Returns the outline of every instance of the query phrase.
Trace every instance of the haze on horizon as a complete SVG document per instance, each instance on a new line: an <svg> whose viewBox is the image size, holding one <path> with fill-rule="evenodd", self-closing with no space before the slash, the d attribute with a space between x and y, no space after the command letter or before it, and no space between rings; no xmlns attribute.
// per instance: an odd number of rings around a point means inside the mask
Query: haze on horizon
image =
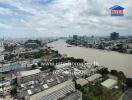
<svg viewBox="0 0 132 100"><path fill-rule="evenodd" d="M63 36L67 36L75 34L81 35L85 35L89 36L93 35L98 36L109 36L110 33L114 31L120 33L120 35L132 35L132 5L132 0L80 0L0 0L0 38L4 36L4 37L17 38L24 38L31 37L35 34L35 37L46 37ZM115 5L119 5L125 8L123 17L112 17L110 14L110 7L114 6Z"/></svg>

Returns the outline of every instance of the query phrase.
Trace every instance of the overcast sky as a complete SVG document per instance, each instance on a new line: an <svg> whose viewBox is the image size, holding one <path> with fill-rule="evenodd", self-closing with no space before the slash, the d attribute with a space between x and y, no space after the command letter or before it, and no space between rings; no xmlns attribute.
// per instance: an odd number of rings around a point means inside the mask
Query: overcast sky
<svg viewBox="0 0 132 100"><path fill-rule="evenodd" d="M114 31L118 32L122 35L132 35L132 0L0 0L0 37L33 37L33 36L37 37L41 37L62 36L67 36L75 34L81 35L85 35L89 36L93 35L102 36L109 36L110 33ZM110 14L110 7L115 6L115 5L119 5L125 8L123 17L112 17Z"/></svg>

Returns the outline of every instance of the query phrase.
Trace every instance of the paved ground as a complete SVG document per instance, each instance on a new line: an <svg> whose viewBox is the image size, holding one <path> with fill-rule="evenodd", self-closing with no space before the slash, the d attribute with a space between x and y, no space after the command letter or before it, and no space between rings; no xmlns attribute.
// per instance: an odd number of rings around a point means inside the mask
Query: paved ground
<svg viewBox="0 0 132 100"><path fill-rule="evenodd" d="M132 100L132 88L130 89L128 89L124 94L122 98L122 100Z"/></svg>

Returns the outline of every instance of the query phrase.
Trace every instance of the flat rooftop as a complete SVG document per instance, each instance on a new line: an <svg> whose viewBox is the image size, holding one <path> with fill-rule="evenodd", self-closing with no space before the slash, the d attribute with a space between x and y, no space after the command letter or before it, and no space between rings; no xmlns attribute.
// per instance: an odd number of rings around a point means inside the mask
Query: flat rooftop
<svg viewBox="0 0 132 100"><path fill-rule="evenodd" d="M91 82L103 76L100 74L95 74L85 79L88 80L90 82Z"/></svg>
<svg viewBox="0 0 132 100"><path fill-rule="evenodd" d="M31 75L35 74L40 73L40 70L38 69L34 69L36 70L25 71L21 71L20 74L22 77Z"/></svg>
<svg viewBox="0 0 132 100"><path fill-rule="evenodd" d="M101 83L101 85L105 87L110 89L115 85L117 84L117 81L112 79L107 79L107 80Z"/></svg>
<svg viewBox="0 0 132 100"><path fill-rule="evenodd" d="M79 85L83 86L85 85L89 83L88 82L86 79L80 78L76 80L77 84L81 84Z"/></svg>

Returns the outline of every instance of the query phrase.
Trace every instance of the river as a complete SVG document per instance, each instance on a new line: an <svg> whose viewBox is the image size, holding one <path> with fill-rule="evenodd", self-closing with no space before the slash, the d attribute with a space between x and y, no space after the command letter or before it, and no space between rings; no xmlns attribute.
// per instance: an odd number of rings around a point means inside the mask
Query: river
<svg viewBox="0 0 132 100"><path fill-rule="evenodd" d="M117 52L112 51L100 50L88 48L82 47L78 47L74 46L70 47L67 47L68 44L64 41L66 40L59 40L54 42L53 42L47 45L54 47L53 48L54 50L58 50L60 54L65 54L69 57L82 58L86 61L92 63L95 61L97 61L99 64L100 65L107 67L109 70L114 69L118 70L119 71L123 71L127 77L131 77L132 79L132 55L130 54L125 54Z"/></svg>

